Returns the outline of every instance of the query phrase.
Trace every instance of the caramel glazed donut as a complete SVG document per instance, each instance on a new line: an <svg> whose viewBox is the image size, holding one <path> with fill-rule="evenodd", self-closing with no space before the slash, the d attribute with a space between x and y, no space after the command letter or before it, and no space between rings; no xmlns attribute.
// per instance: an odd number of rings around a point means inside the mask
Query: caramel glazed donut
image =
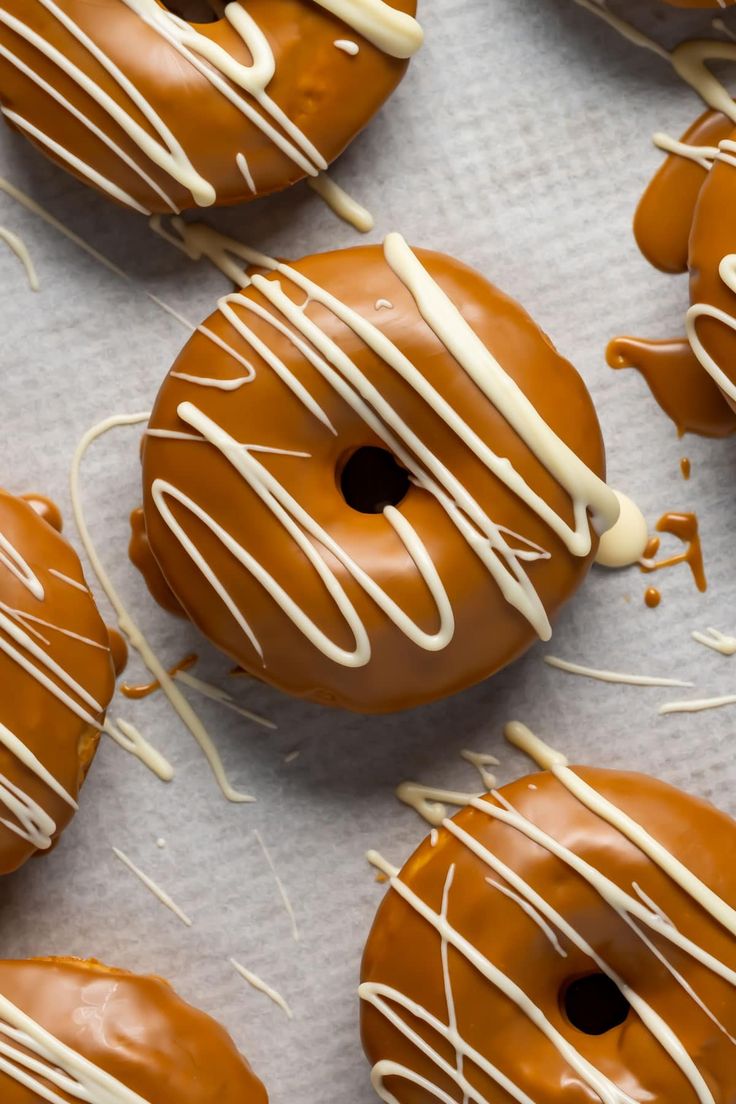
<svg viewBox="0 0 736 1104"><path fill-rule="evenodd" d="M58 510L45 500L35 497L27 501L0 490L0 875L13 871L34 854L51 848L76 811L79 791L95 753L106 708L114 692L115 678L110 637L86 585L78 557L56 530L62 526Z"/></svg>
<svg viewBox="0 0 736 1104"><path fill-rule="evenodd" d="M635 221L635 234L640 248L650 262L667 273L690 272L690 308L686 315L686 337L657 342L628 337L614 339L609 348L609 362L615 367L637 367L646 375L661 404L684 427L712 436L724 436L736 430L736 279L736 107L725 89L705 70L705 62L712 57L736 59L736 42L713 49L713 44L693 43L678 60L682 72L709 100L722 106L722 111L708 111L677 141L661 134L654 139L669 155L640 202Z"/></svg>
<svg viewBox="0 0 736 1104"><path fill-rule="evenodd" d="M371 858L390 879L390 890L380 907L366 946L362 970L362 1034L375 1088L385 1104L503 1104L511 1100L523 1104L732 1104L736 1099L736 878L736 823L710 805L641 774L566 766L564 757L540 744L524 726L514 725L514 738L533 747L535 759L547 769L475 800L422 845L400 872L376 854Z"/></svg>
<svg viewBox="0 0 736 1104"><path fill-rule="evenodd" d="M0 1068L0 1097L5 1104L138 1104L267 1104L267 1093L224 1029L208 1016L183 1001L163 978L138 976L93 962L73 959L51 958L0 962L0 1034L3 1038Z"/></svg>
<svg viewBox="0 0 736 1104"><path fill-rule="evenodd" d="M452 693L486 677L550 632L550 619L584 578L602 530L612 527L620 512L617 496L604 484L604 451L594 408L582 381L523 310L473 271L445 255L413 250L395 233L383 244L309 257L291 266L254 253L249 259L263 269L243 292L228 295L183 351L159 392L142 448L145 533L154 557L147 560L138 516L133 556L159 597L166 586L206 636L252 674L296 695L368 713L402 709Z"/></svg>
<svg viewBox="0 0 736 1104"><path fill-rule="evenodd" d="M62 166L122 204L147 214L176 212L187 207L232 204L264 195L325 170L365 125L400 82L408 59L422 44L414 0L239 0L218 6L223 16L214 23L194 26L156 0L5 0L0 5L0 104L6 120Z"/></svg>

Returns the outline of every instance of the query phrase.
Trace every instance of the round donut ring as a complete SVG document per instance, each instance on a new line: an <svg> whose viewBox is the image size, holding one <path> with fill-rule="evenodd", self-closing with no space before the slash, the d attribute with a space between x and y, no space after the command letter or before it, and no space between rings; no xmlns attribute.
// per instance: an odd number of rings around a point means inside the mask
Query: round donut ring
<svg viewBox="0 0 736 1104"><path fill-rule="evenodd" d="M277 191L305 177L318 175L343 151L401 81L409 57L421 45L422 33L414 17L416 0L235 0L222 6L223 16L211 24L192 25L176 16L159 0L5 0L0 11L0 104L6 120L62 166L122 204L145 213L172 213L189 207L233 204Z"/></svg>
<svg viewBox="0 0 736 1104"><path fill-rule="evenodd" d="M222 1026L184 1001L163 978L137 975L96 962L70 958L44 958L0 962L0 1023L4 1044L0 1089L2 1104L36 1104L42 1100L84 1100L92 1104L225 1104L267 1104L267 1092ZM29 1063L29 1049L37 1062ZM55 1096L47 1095L59 1086Z"/></svg>
<svg viewBox="0 0 736 1104"><path fill-rule="evenodd" d="M592 1104L646 1101L650 1104L711 1104L733 1100L736 1021L736 875L732 858L736 844L736 823L710 805L643 775L586 768L563 768L558 757L554 773L534 774L477 800L432 834L399 872L375 855L375 863L389 877L391 888L380 907L366 945L362 968L362 1036L380 1098L393 1104L447 1104L464 1099L480 1104Z"/></svg>
<svg viewBox="0 0 736 1104"><path fill-rule="evenodd" d="M368 713L402 709L452 693L488 676L551 631L550 620L583 580L598 542L588 512L601 530L617 520L619 503L603 482L604 452L595 412L583 382L521 308L461 263L436 253L414 252L394 233L384 244L309 257L291 266L260 258L270 274L255 276L246 291L227 297L186 347L159 392L143 447L143 492L152 594L174 596L205 635L251 673L291 693ZM137 520L135 561L145 563Z"/></svg>
<svg viewBox="0 0 736 1104"><path fill-rule="evenodd" d="M78 556L53 526L60 527L61 521L57 509L39 497L26 501L0 490L0 822L0 875L14 871L34 853L49 850L74 815L79 790L94 757L106 709L112 697L115 683L109 635L85 582Z"/></svg>

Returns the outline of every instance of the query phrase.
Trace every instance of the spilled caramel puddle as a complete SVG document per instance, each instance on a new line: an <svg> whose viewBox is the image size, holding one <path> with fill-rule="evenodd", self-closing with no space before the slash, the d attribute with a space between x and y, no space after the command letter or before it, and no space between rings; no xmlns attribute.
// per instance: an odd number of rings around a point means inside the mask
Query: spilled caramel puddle
<svg viewBox="0 0 736 1104"><path fill-rule="evenodd" d="M161 688L159 680L155 680L147 684L139 685L131 685L127 683L121 684L120 689L124 696L130 699L140 700L149 696ZM199 656L193 653L186 656L172 667L168 671L169 676L173 678L178 672L187 670L193 666L198 660Z"/></svg>

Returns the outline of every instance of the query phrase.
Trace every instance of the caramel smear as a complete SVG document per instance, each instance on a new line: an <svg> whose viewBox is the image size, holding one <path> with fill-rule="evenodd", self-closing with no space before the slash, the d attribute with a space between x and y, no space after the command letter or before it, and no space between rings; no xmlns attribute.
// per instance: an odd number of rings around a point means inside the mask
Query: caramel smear
<svg viewBox="0 0 736 1104"><path fill-rule="evenodd" d="M134 686L127 683L123 683L120 688L123 695L130 699L140 700L149 696L159 690L161 687L159 680L155 680L147 684ZM199 656L193 653L186 656L176 664L168 670L169 676L173 678L178 673L189 669L195 665L198 660Z"/></svg>
<svg viewBox="0 0 736 1104"><path fill-rule="evenodd" d="M634 368L642 374L658 404L675 424L679 435L690 432L713 438L727 437L736 430L736 414L728 405L719 389L697 360L686 338L654 341L630 337L617 337L609 343L606 353L607 364L614 369Z"/></svg>
<svg viewBox="0 0 736 1104"><path fill-rule="evenodd" d="M640 569L647 574L684 563L688 564L698 591L704 592L707 588L698 520L694 513L668 512L659 519L656 527L658 532L673 535L687 545L683 552L663 560L653 561L660 547L660 539L655 537L649 542Z"/></svg>
<svg viewBox="0 0 736 1104"><path fill-rule="evenodd" d="M680 461L680 468L683 479L689 481L691 477L691 462L689 458L683 457Z"/></svg>
<svg viewBox="0 0 736 1104"><path fill-rule="evenodd" d="M645 592L644 599L646 606L651 609L657 608L661 602L661 594L659 590L653 587L649 587Z"/></svg>

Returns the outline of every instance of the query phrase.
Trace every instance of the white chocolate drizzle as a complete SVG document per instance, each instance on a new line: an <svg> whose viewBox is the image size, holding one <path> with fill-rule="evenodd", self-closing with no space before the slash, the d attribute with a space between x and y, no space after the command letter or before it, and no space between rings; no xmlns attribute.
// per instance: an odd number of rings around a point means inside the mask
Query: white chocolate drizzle
<svg viewBox="0 0 736 1104"><path fill-rule="evenodd" d="M247 313L256 316L285 338L385 443L412 475L415 484L432 495L494 579L505 599L528 620L542 640L551 635L549 619L527 572L525 564L550 556L544 549L496 524L458 478L415 433L349 356L306 313L310 302L325 307L401 377L505 486L545 522L575 556L588 556L592 546L591 525L600 532L615 523L620 509L616 495L561 441L499 364L397 233L385 240L384 251L389 267L410 292L425 322L491 404L495 406L571 498L574 524L555 512L513 466L479 437L422 373L381 330L293 268L244 249L241 255L259 267L269 269L304 292L307 302L299 307L285 294L279 282L255 274L249 282L268 301L269 310L240 293L220 299L219 310L241 337L330 433L335 431L324 410L274 351L246 325ZM382 516L403 543L434 600L437 612L437 629L431 633L421 629L301 505L258 457L264 447L236 440L192 401L180 402L176 413L191 429L184 432L152 429L148 433L182 441L205 440L233 467L307 557L354 636L353 648L338 647L313 621L260 562L194 500L171 482L156 478L151 487L152 499L166 525L233 617L263 662L267 658L251 624L169 505L171 499L200 521L266 590L304 636L326 656L342 666L363 667L371 660L371 644L365 627L322 549L334 557L412 643L430 652L444 650L455 636L454 614L445 587L421 537L397 508L386 506ZM201 386L246 383L256 374L251 371L227 381L199 379Z"/></svg>
<svg viewBox="0 0 736 1104"><path fill-rule="evenodd" d="M255 990L264 994L285 1013L289 1020L293 1020L293 1013L285 998L274 988L268 984L257 975L248 969L235 959L230 957L230 963L238 974Z"/></svg>
<svg viewBox="0 0 736 1104"><path fill-rule="evenodd" d="M453 997L446 947L451 946L483 979L506 996L549 1042L602 1104L633 1104L632 1098L583 1055L547 1018L542 1008L448 921L448 905L455 867L449 867L439 914L403 880L400 871L371 851L368 859L388 878L392 890L438 933L448 1016L446 1023L398 989L378 981L365 982L359 989L360 997L371 1005L474 1104L491 1104L465 1077L464 1067L469 1061L518 1103L534 1104L512 1077L470 1046L463 1037ZM632 886L640 901L519 812L497 791L494 802L474 797L470 802L474 809L516 831L560 860L589 884L626 923L696 1005L709 1017L732 1044L736 1042L680 970L676 969L642 929L649 928L732 986L736 985L736 971L684 936L636 884ZM665 1019L630 986L558 911L519 874L457 822L445 818L441 827L493 872L484 882L518 904L562 955L566 950L557 933L587 956L619 988L633 1010L674 1065L681 1071L700 1104L715 1104L713 1093L693 1058ZM570 769L564 756L544 743L516 721L506 728L506 738L553 774L578 801L638 846L658 867L731 934L736 933L736 912L642 827ZM399 1078L422 1088L431 1097L448 1104L454 1099L411 1067L391 1060L379 1060L373 1068L372 1084L385 1104L396 1104L396 1098L385 1085L389 1078ZM457 1059L454 1066L416 1029L417 1020L452 1045Z"/></svg>
<svg viewBox="0 0 736 1104"><path fill-rule="evenodd" d="M228 780L222 761L209 733L168 672L128 610L104 567L91 536L85 517L81 499L80 476L82 462L88 450L96 440L114 428L139 424L148 420L149 412L138 414L113 416L92 427L83 437L75 450L70 476L70 485L73 513L79 535L91 565L117 616L119 628L133 649L139 654L145 665L159 684L172 706L201 748L224 795L229 800L237 803L252 802L253 798L234 789Z"/></svg>
<svg viewBox="0 0 736 1104"><path fill-rule="evenodd" d="M173 677L202 695L262 727L269 730L276 730L278 726L272 721L236 703L232 696L220 687L202 680L185 670L178 670Z"/></svg>
<svg viewBox="0 0 736 1104"><path fill-rule="evenodd" d="M639 562L645 551L649 537L647 523L641 511L631 498L619 491L614 491L620 507L619 517L615 524L601 536L595 560L598 565L609 568L621 568L630 566Z"/></svg>
<svg viewBox="0 0 736 1104"><path fill-rule="evenodd" d="M486 789L491 790L496 787L497 782L496 778L487 768L490 766L500 766L499 760L493 755L486 753L475 752L471 750L465 749L460 752L461 758L476 768Z"/></svg>
<svg viewBox="0 0 736 1104"><path fill-rule="evenodd" d="M171 13L155 0L121 0L134 14L308 176L317 176L328 164L304 133L268 95L267 89L276 74L276 59L265 33L240 3L226 3L222 13L253 60L249 66L238 61L207 34ZM0 8L0 22L55 65L64 78L82 90L113 125L119 127L147 159L189 192L197 206L208 207L217 201L216 187L199 173L184 147L143 92L72 16L53 0L39 0L49 20L57 22L117 87L120 102L74 61L26 23ZM422 31L416 20L380 0L315 0L392 57L409 58L422 44ZM0 55L99 140L177 214L177 207L165 191L133 157L62 92L5 46L0 45ZM114 199L141 213L151 213L134 197L10 107L0 109L8 119L71 168ZM252 192L257 191L244 154L237 154L237 165Z"/></svg>
<svg viewBox="0 0 736 1104"><path fill-rule="evenodd" d="M375 227L375 220L372 214L334 181L325 171L317 176L308 180L308 185L316 194L320 196L332 211L339 217L362 233L369 233Z"/></svg>
<svg viewBox="0 0 736 1104"><path fill-rule="evenodd" d="M113 846L112 850L116 858L132 872L158 901L168 909L187 927L193 927L193 922L187 915L159 885L131 861L129 857L118 848Z"/></svg>
<svg viewBox="0 0 736 1104"><path fill-rule="evenodd" d="M712 650L729 657L736 655L736 637L721 632L715 628L709 627L706 632L696 631L691 632L692 638L698 643L711 649Z"/></svg>
<svg viewBox="0 0 736 1104"><path fill-rule="evenodd" d="M570 674L608 683L628 685L642 687L692 687L694 683L681 680L656 676L623 673L592 668L570 662L554 656L546 655L543 660L549 666Z"/></svg>
<svg viewBox="0 0 736 1104"><path fill-rule="evenodd" d="M35 1098L51 1104L68 1104L69 1097L90 1104L150 1104L145 1099L79 1053L59 1040L5 997L0 994L0 1072L31 1092Z"/></svg>
<svg viewBox="0 0 736 1104"><path fill-rule="evenodd" d="M708 172L711 168L719 153L718 146L709 146L695 145L678 140L663 132L658 132L653 135L653 142L656 147L669 154L673 154L695 162Z"/></svg>
<svg viewBox="0 0 736 1104"><path fill-rule="evenodd" d="M292 936L295 942L299 942L300 936L295 911L284 884L277 871L271 855L258 829L254 829L253 834L271 872L284 908L289 918L291 925Z"/></svg>
<svg viewBox="0 0 736 1104"><path fill-rule="evenodd" d="M731 694L702 699L695 699L667 702L659 708L659 715L665 715L695 713L713 710L736 705L736 695Z"/></svg>
<svg viewBox="0 0 736 1104"><path fill-rule="evenodd" d="M28 248L22 239L16 234L4 227L0 226L0 241L5 243L18 259L24 267L29 287L33 291L37 293L40 289L40 284L36 270Z"/></svg>

